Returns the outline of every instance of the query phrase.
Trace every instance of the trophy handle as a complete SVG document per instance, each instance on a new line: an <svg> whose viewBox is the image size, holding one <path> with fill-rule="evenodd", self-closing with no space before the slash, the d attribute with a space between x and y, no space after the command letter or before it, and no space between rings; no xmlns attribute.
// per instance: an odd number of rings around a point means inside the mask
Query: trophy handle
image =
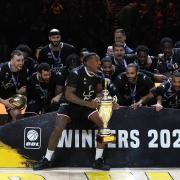
<svg viewBox="0 0 180 180"><path fill-rule="evenodd" d="M117 96L113 96L113 102L116 103L117 103Z"/></svg>

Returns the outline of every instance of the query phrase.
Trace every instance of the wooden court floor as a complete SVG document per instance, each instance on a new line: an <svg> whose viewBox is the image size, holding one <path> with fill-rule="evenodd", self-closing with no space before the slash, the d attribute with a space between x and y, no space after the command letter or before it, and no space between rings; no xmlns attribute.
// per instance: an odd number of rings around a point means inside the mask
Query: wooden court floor
<svg viewBox="0 0 180 180"><path fill-rule="evenodd" d="M172 168L168 169L168 168L163 169L151 168L144 169L136 168L128 169L130 168L114 168L109 171L110 172L92 170L91 168L81 168L83 169L77 168L55 168L39 171L34 171L30 168L0 168L0 180L180 180L180 168Z"/></svg>

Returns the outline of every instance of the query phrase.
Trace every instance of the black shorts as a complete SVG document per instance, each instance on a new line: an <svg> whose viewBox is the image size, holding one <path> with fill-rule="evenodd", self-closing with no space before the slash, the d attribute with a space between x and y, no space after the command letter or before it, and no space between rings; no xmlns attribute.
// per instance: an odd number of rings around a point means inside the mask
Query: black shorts
<svg viewBox="0 0 180 180"><path fill-rule="evenodd" d="M72 120L74 121L75 120L82 120L80 119L84 120L83 119L89 120L90 115L91 115L96 112L96 109L93 109L77 105L67 104L69 105L64 105L60 106L59 111L58 109L57 115L62 115L68 117Z"/></svg>

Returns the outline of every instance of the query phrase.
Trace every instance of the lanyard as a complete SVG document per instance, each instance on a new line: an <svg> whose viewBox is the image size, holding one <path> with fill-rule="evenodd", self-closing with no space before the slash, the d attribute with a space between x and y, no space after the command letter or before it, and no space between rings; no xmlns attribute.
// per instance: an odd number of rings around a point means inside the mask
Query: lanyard
<svg viewBox="0 0 180 180"><path fill-rule="evenodd" d="M17 78L15 78L15 76L13 74L12 70L12 66L9 61L8 65L11 72L12 79L13 81L14 86L15 84L16 90L18 90L18 86L19 76L19 72L18 70Z"/></svg>
<svg viewBox="0 0 180 180"><path fill-rule="evenodd" d="M42 95L40 95L40 98L43 100L45 101L43 102L47 101L48 97L48 86L47 89L43 89L41 85L41 82L37 73L36 76L38 83L38 89L41 91Z"/></svg>
<svg viewBox="0 0 180 180"><path fill-rule="evenodd" d="M61 57L60 56L61 54L61 50L63 46L63 43L60 43L59 53L57 58L56 58L52 49L52 45L50 44L49 43L49 48L53 59L54 61L55 67L62 66L61 61Z"/></svg>
<svg viewBox="0 0 180 180"><path fill-rule="evenodd" d="M114 56L114 59L115 65L124 65L125 69L127 67L127 63L125 59L124 58L122 63L119 63L119 60L118 62Z"/></svg>
<svg viewBox="0 0 180 180"><path fill-rule="evenodd" d="M137 102L136 101L135 99L136 93L136 83L134 88L130 88L130 91L133 103Z"/></svg>

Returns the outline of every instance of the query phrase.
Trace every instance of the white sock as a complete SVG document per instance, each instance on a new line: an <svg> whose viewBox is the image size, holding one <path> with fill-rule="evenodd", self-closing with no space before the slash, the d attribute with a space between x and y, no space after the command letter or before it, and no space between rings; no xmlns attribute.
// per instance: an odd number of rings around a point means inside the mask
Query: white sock
<svg viewBox="0 0 180 180"><path fill-rule="evenodd" d="M45 157L48 161L51 161L52 156L54 152L54 151L49 150L47 149Z"/></svg>
<svg viewBox="0 0 180 180"><path fill-rule="evenodd" d="M96 152L95 159L96 160L100 158L102 158L103 153L104 149L102 149L96 148Z"/></svg>

